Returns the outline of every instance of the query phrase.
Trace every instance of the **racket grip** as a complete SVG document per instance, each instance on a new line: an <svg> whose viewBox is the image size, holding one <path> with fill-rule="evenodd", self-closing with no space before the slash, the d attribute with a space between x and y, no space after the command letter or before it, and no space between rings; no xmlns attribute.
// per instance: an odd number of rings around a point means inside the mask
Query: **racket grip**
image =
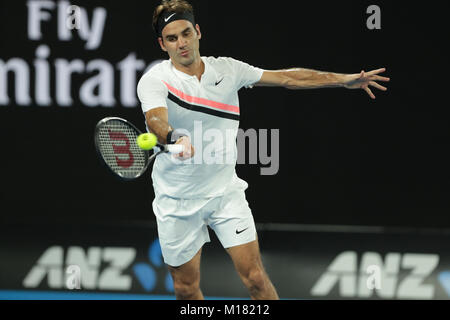
<svg viewBox="0 0 450 320"><path fill-rule="evenodd" d="M183 145L176 144L173 144L165 146L167 147L167 151L170 153L178 154L179 153L183 152Z"/></svg>

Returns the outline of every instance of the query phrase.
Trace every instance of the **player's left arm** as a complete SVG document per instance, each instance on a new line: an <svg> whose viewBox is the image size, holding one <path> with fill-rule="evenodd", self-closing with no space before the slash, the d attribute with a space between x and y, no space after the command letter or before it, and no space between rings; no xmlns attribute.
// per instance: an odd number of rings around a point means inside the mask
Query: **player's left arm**
<svg viewBox="0 0 450 320"><path fill-rule="evenodd" d="M388 89L376 82L387 82L391 79L378 74L385 72L385 68L378 69L368 72L363 71L358 74L343 74L319 71L302 68L296 68L292 69L269 71L264 71L260 81L255 84L255 86L275 86L284 87L290 89L311 89L324 88L343 87L349 89L364 89L372 99L376 98L368 86L371 86L383 91Z"/></svg>

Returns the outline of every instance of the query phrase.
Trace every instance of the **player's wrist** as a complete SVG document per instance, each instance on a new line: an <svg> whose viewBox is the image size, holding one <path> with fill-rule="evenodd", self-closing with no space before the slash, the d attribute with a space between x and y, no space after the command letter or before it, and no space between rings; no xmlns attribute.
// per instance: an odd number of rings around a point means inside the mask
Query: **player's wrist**
<svg viewBox="0 0 450 320"><path fill-rule="evenodd" d="M350 74L338 74L338 85L342 87L347 88L348 84L350 83L352 79L352 75Z"/></svg>
<svg viewBox="0 0 450 320"><path fill-rule="evenodd" d="M168 132L166 140L167 145L168 144L175 144L183 137L187 137L187 135L180 132L175 129Z"/></svg>
<svg viewBox="0 0 450 320"><path fill-rule="evenodd" d="M185 143L190 144L190 141L188 137L187 136L183 136L179 138L174 144L181 144Z"/></svg>

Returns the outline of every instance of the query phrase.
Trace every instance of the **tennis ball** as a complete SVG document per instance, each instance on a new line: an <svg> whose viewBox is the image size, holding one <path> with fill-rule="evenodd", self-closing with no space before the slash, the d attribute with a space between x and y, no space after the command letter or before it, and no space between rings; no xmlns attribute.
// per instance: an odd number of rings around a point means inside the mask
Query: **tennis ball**
<svg viewBox="0 0 450 320"><path fill-rule="evenodd" d="M145 150L150 150L157 145L157 136L152 133L145 133L140 135L139 135L136 141L138 146L142 149Z"/></svg>

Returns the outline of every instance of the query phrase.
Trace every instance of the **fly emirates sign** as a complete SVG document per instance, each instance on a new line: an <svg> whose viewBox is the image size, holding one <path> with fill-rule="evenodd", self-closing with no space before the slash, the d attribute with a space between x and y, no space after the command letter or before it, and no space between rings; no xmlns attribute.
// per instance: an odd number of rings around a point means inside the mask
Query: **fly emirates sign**
<svg viewBox="0 0 450 320"><path fill-rule="evenodd" d="M142 73L146 68L146 62L137 58L135 52L126 53L121 61L112 62L99 57L88 61L78 58L69 59L52 54L52 47L61 46L64 50L73 47L71 54L86 54L92 57L92 53L101 47L105 29L108 19L108 11L100 6L90 10L80 6L75 6L66 1L30 0L24 3L23 10L27 10L27 40L36 45L34 52L29 53L30 58L23 58L23 52L15 52L16 57L5 59L0 56L0 106L11 105L44 107L48 106L69 107L80 104L89 107L114 107L119 105L129 108L137 107L138 103L136 95L137 73ZM50 38L55 39L56 35L57 42L46 43L46 39ZM84 46L79 47L79 38L84 42ZM54 29L49 28L50 23L56 25ZM16 23L21 24L18 19ZM16 36L20 39L20 34Z"/></svg>

